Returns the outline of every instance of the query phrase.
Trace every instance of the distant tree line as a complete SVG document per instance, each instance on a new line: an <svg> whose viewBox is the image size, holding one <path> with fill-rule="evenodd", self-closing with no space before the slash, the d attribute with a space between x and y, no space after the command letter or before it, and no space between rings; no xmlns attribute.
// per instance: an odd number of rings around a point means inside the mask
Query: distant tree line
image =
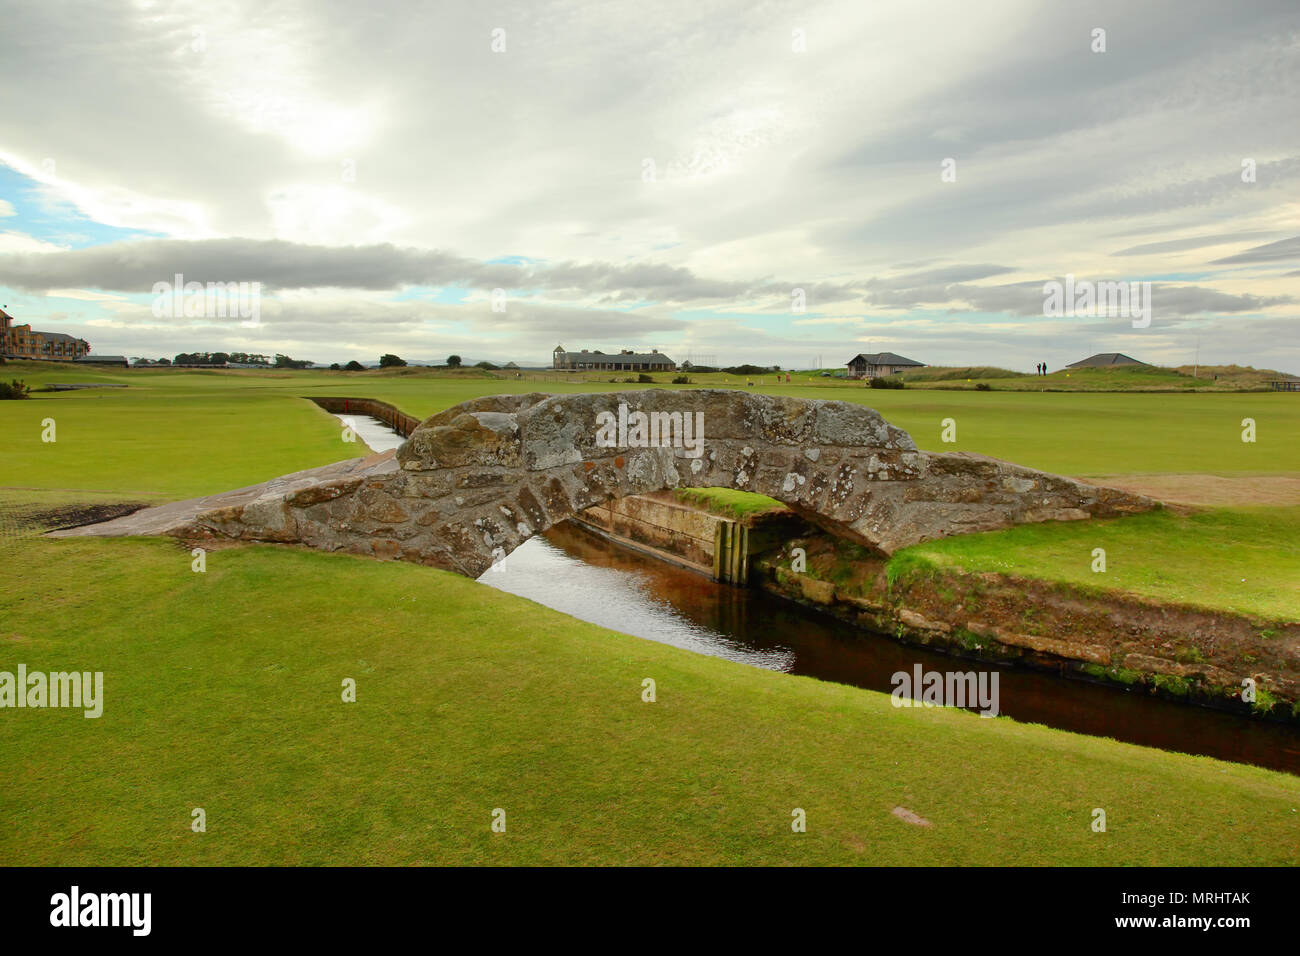
<svg viewBox="0 0 1300 956"><path fill-rule="evenodd" d="M398 355L391 353L385 353L379 357L379 368L384 369L407 367L408 363ZM334 362L328 367L332 370L361 371L366 370L365 366L355 360L343 365ZM463 363L461 356L455 354L448 356L444 368L461 368ZM491 370L496 370L500 367L490 362L483 361L476 363L475 368Z"/></svg>
<svg viewBox="0 0 1300 956"><path fill-rule="evenodd" d="M313 363L309 360L296 360L286 355L276 354L273 360L262 354L237 352L232 353L218 352L178 353L171 362L177 365L222 366L229 364L256 365L270 367L300 369L310 367ZM160 360L160 365L166 360Z"/></svg>

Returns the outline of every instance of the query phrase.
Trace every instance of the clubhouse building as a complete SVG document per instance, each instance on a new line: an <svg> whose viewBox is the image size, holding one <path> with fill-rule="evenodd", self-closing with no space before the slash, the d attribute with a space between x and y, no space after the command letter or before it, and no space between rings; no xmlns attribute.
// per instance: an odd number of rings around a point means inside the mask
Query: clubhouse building
<svg viewBox="0 0 1300 956"><path fill-rule="evenodd" d="M623 350L617 353L605 353L599 350L566 351L562 345L557 345L553 353L553 369L580 371L609 371L660 372L676 370L676 363L670 358L654 349L649 353L637 353L630 350Z"/></svg>

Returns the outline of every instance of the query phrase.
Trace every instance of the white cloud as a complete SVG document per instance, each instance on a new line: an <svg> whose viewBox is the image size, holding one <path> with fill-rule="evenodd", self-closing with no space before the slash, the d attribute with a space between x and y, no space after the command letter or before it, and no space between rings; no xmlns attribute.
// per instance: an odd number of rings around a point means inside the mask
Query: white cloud
<svg viewBox="0 0 1300 956"><path fill-rule="evenodd" d="M615 312L610 305L652 300L655 319L678 321L669 307L711 310L660 332L663 348L702 342L738 361L807 350L802 335L822 336L815 348L853 347L859 330L929 329L891 325L890 316L918 307L1025 311L1011 283L1062 275L1194 273L1200 302L1281 302L1295 258L1210 263L1297 233L1300 127L1286 121L1300 92L1300 13L1292 1L1198 10L1195 31L1177 2L1115 6L1106 13L1112 51L1100 56L1087 50L1092 18L1069 5L1026 0L800 4L669 0L654 9L566 0L410 5L366 11L342 0L137 3L84 3L74 19L48 5L30 4L10 12L11 49L0 63L0 161L37 181L50 209L65 201L97 223L185 240L283 241L308 249L317 267L291 262L296 276L334 273L376 293L400 287L408 260L424 255L436 277L488 278L483 262L518 254L571 281L546 285L535 307L587 309L605 345L642 343L646 310ZM366 327L354 324L346 337L326 314L351 315L356 296L322 290L298 331L301 348L342 349ZM1027 329L953 317L942 326L957 352L996 362ZM1 199L0 255L58 252L59 246L28 236ZM851 290L935 269L926 299L876 284L879 307ZM32 261L8 276L14 288L31 288L36 273L59 285L106 288ZM787 316L793 287L808 290L808 313L754 332L754 316ZM468 304L437 311L484 330L477 290ZM100 280L131 271L133 246L96 273ZM1239 324L1246 353L1261 363L1272 353ZM944 274L985 264L1008 270L978 278ZM1258 180L1247 185L1239 177L1243 157L1256 159ZM939 161L957 159L957 182L940 181ZM491 52L492 28L507 30L507 52ZM1259 309L1269 319L1296 315L1278 303ZM791 50L792 29L805 31L808 52ZM1197 246L1197 237L1236 237L1242 242ZM210 271L231 261L203 246ZM116 328L104 327L105 349L119 350ZM644 160L655 161L655 182L643 182Z"/></svg>

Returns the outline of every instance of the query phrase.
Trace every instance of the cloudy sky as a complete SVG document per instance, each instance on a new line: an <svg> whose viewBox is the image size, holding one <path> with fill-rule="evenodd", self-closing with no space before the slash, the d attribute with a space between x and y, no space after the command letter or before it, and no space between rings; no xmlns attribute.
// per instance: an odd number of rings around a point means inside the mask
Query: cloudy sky
<svg viewBox="0 0 1300 956"><path fill-rule="evenodd" d="M0 302L21 323L85 336L96 352L159 357L192 350L274 352L321 361L463 357L542 365L554 347L660 349L676 359L833 366L861 351L892 350L929 364L1061 365L1100 350L1165 364L1235 362L1300 371L1300 3L1278 2L728 2L267 2L51 2L8 6L0 87ZM1064 278L1153 282L1152 323L1137 329L1128 317L1044 316L1043 282ZM187 282L261 282L258 322L234 316L156 314L154 287L180 273Z"/></svg>

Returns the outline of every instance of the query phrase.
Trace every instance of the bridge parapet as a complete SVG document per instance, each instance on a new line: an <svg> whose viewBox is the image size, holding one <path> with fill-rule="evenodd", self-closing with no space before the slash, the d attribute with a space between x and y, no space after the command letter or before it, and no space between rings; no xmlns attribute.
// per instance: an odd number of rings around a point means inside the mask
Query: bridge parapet
<svg viewBox="0 0 1300 956"><path fill-rule="evenodd" d="M164 530L180 536L282 541L424 563L476 577L531 536L594 505L616 498L679 487L723 487L775 497L812 523L884 554L924 540L1030 522L1118 515L1158 507L1153 500L973 454L920 452L910 436L869 407L849 403L752 394L735 390L650 390L608 393L501 395L472 400L424 420L397 451L340 473L338 464L278 479L218 507L198 510Z"/></svg>

